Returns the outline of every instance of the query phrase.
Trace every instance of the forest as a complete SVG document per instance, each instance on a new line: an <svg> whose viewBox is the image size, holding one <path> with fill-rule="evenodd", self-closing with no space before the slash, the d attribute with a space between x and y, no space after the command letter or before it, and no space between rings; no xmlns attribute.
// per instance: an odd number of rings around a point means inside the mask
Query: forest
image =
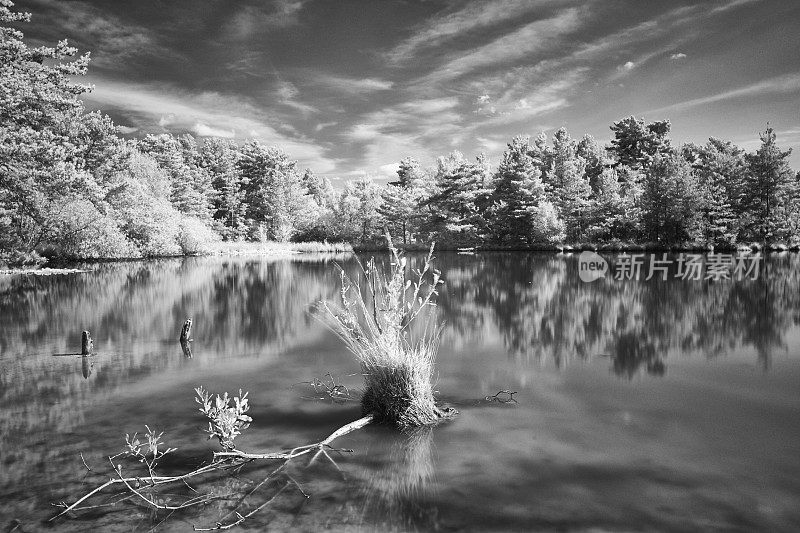
<svg viewBox="0 0 800 533"><path fill-rule="evenodd" d="M125 139L111 118L100 112L87 112L80 96L91 89L74 81L87 73L90 59L63 41L52 47L29 47L17 27L30 17L14 11L11 0L0 1L0 265L40 264L48 259L108 259L200 254L222 241L289 242L322 241L367 245L379 243L387 231L406 247L435 241L440 249L467 247L515 249L553 249L562 245L733 248L741 244L781 248L800 247L800 175L789 167L790 150L781 150L770 126L760 134L761 146L749 153L728 141L711 137L705 145L672 143L669 120L650 122L631 116L613 123L608 145L588 135L575 139L563 127L549 137L545 134L513 137L497 163L480 154L472 161L456 151L441 157L428 169L411 155L400 161L396 180L383 185L370 178L349 181L339 190L328 179L302 167L279 147L264 146L257 140L236 141L165 133Z"/></svg>

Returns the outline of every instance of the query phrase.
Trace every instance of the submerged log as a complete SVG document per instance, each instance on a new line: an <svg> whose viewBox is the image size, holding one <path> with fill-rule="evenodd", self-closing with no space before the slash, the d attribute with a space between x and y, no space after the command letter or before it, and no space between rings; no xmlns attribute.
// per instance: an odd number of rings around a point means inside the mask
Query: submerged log
<svg viewBox="0 0 800 533"><path fill-rule="evenodd" d="M182 327L180 335L180 339L181 343L188 342L190 339L192 324L192 319L188 318L184 323Z"/></svg>
<svg viewBox="0 0 800 533"><path fill-rule="evenodd" d="M82 331L82 342L81 355L93 355L93 341L89 331Z"/></svg>

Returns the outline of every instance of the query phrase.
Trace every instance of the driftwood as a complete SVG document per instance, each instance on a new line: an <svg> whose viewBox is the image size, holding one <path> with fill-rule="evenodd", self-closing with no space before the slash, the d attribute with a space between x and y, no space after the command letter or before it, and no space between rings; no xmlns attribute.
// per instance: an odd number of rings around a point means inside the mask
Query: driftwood
<svg viewBox="0 0 800 533"><path fill-rule="evenodd" d="M81 355L85 356L93 354L94 350L93 345L93 341L89 331L82 331Z"/></svg>
<svg viewBox="0 0 800 533"><path fill-rule="evenodd" d="M158 503L157 498L148 497L147 491L164 485L179 483L187 484L187 480L209 473L238 468L245 464L255 460L280 460L284 462L267 477L267 480L280 471L292 459L315 452L312 462L321 454L333 461L326 450L334 450L331 445L334 440L366 426L374 420L371 414L339 428L322 441L307 445L297 447L287 451L270 453L252 453L236 450L215 453L213 461L190 472L178 475L168 476L155 475L151 468L150 474L135 476L123 476L122 469L113 463L113 457L108 457L115 476L82 496L70 505L64 502L53 504L64 509L51 518L51 522L70 512L98 507L83 504L109 487L116 487L126 494L125 499L133 497L142 501L152 509L174 511L207 503L218 498L212 494L199 494L175 505ZM210 528L194 528L202 531L228 529L239 524L272 502L293 480L289 482L269 499L244 516L235 509L229 514L237 519L227 524L218 523ZM308 496L298 485L298 489L304 496ZM343 449L338 452L352 451Z"/></svg>
<svg viewBox="0 0 800 533"><path fill-rule="evenodd" d="M325 448L330 448L331 443L336 439L364 427L373 421L373 415L367 415L338 429L321 442L297 447L285 452L279 452L262 454L256 453L249 453L237 450L218 452L214 453L215 460L221 458L236 458L248 460L289 460L315 451L325 453Z"/></svg>

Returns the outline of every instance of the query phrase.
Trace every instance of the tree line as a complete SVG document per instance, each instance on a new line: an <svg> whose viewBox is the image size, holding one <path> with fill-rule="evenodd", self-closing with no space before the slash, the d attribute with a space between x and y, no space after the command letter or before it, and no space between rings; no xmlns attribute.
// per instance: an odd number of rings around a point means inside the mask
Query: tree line
<svg viewBox="0 0 800 533"><path fill-rule="evenodd" d="M531 248L561 244L639 244L732 247L740 243L800 245L800 177L788 165L789 151L780 150L771 127L761 134L761 147L749 154L730 142L712 138L704 145L672 145L669 121L646 122L631 116L613 123L611 143L603 146L589 134L574 140L564 127L553 134L513 138L495 167L482 155L470 161L457 151L439 158L433 168L424 168L411 156L400 161L397 179L382 186L368 178L349 181L337 191L329 179L302 168L280 148L265 146L254 140L241 143L211 137L200 142L190 135L159 134L132 140L123 138L113 121L101 112L87 112L79 96L90 89L72 80L88 71L89 58L62 41L54 47L29 47L13 24L28 21L29 15L12 11L13 1L0 1L0 264L38 263L42 256L77 258L144 257L198 253L214 240L377 242L387 230L405 244L435 241L446 246L499 246Z"/></svg>

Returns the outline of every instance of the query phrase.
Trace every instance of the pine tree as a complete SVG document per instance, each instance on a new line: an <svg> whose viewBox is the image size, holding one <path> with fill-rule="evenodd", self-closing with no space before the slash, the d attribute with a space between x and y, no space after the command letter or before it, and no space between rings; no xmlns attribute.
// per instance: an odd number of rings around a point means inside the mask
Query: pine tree
<svg viewBox="0 0 800 533"><path fill-rule="evenodd" d="M534 161L534 166L539 169L543 183L548 181L550 178L549 174L552 168L554 155L552 148L548 144L548 140L547 136L544 132L540 132L536 137L530 147L528 154Z"/></svg>
<svg viewBox="0 0 800 533"><path fill-rule="evenodd" d="M216 199L216 192L213 186L213 176L202 165L202 161L196 140L190 134L184 134L177 137L185 170L182 174L185 180L180 186L186 199L182 203L184 208L178 207L180 211L209 223L213 215L213 206ZM175 191L175 183L173 183L173 191Z"/></svg>
<svg viewBox="0 0 800 533"><path fill-rule="evenodd" d="M557 208L559 215L566 227L567 237L571 242L580 241L583 237L591 192L591 187L585 176L586 161L577 155L577 144L571 138L565 128L561 128L554 134L551 164L548 179L544 184L548 199Z"/></svg>
<svg viewBox="0 0 800 533"><path fill-rule="evenodd" d="M741 212L739 204L746 167L744 152L731 143L712 138L702 147L688 146L684 147L684 158L691 162L698 179L700 237L702 242L716 246L731 246L736 243L739 230L739 216Z"/></svg>
<svg viewBox="0 0 800 533"><path fill-rule="evenodd" d="M414 220L419 218L419 207L420 191L417 187L388 183L381 193L382 201L378 212L383 218L391 234L396 236L400 234L403 244L407 244L414 234Z"/></svg>
<svg viewBox="0 0 800 533"><path fill-rule="evenodd" d="M485 186L487 179L488 169L484 158L479 157L475 163L468 162L460 152L455 151L445 157L440 157L437 162L437 170L434 176L437 192L428 202L433 213L431 228L437 240L463 244L474 243L483 231L483 221L478 208L478 197Z"/></svg>
<svg viewBox="0 0 800 533"><path fill-rule="evenodd" d="M35 259L35 250L59 233L59 219L56 215L68 207L71 202L87 200L93 204L93 209L102 209L103 190L96 182L89 165L95 161L91 145L92 117L85 120L83 104L78 98L88 87L72 82L72 77L85 75L90 60L87 54L74 59L78 51L63 40L54 47L28 47L23 41L23 34L9 25L30 20L30 14L12 12L13 1L0 0L0 177L0 263ZM106 139L101 127L97 127L98 133Z"/></svg>
<svg viewBox="0 0 800 533"><path fill-rule="evenodd" d="M798 196L797 182L789 166L788 159L792 150L783 151L777 146L775 131L769 126L760 136L762 144L755 153L746 155L748 170L745 179L745 186L742 196L742 204L749 218L745 231L747 237L757 240L765 245L769 245L778 241L789 242L794 236L790 233L793 222L798 215L795 208Z"/></svg>
<svg viewBox="0 0 800 533"><path fill-rule="evenodd" d="M669 246L683 243L697 238L698 228L698 210L699 198L697 182L690 165L679 154L669 154L664 156L657 155L645 174L643 182L642 200L642 231L645 238L651 242Z"/></svg>
<svg viewBox="0 0 800 533"><path fill-rule="evenodd" d="M671 125L668 120L654 122L646 125L643 119L637 119L633 115L612 124L611 129L614 134L610 150L619 165L624 165L632 169L646 170L658 155L664 155L671 151L670 141L668 137Z"/></svg>
<svg viewBox="0 0 800 533"><path fill-rule="evenodd" d="M610 165L605 149L597 142L593 136L587 134L577 143L576 155L585 162L584 178L590 185L593 192L597 192L598 188L598 181L606 167Z"/></svg>
<svg viewBox="0 0 800 533"><path fill-rule="evenodd" d="M532 245L542 233L542 228L535 226L540 207L549 208L545 203L544 187L541 181L541 173L536 167L530 154L529 137L519 136L513 139L504 153L494 179L494 188L491 195L490 228L494 239L512 244Z"/></svg>
<svg viewBox="0 0 800 533"><path fill-rule="evenodd" d="M609 168L604 168L602 173L595 179L595 189L592 201L590 205L588 218L589 224L586 231L586 236L590 241L601 242L616 239L625 238L628 233L625 228L626 218L625 202L621 193L621 188L616 170Z"/></svg>
<svg viewBox="0 0 800 533"><path fill-rule="evenodd" d="M214 192L211 175L200 165L200 159L196 143L193 137L187 134L177 138L170 134L151 135L139 141L139 149L154 158L170 177L171 183L171 191L170 200L173 206L181 213L207 222L211 221L213 213Z"/></svg>
<svg viewBox="0 0 800 533"><path fill-rule="evenodd" d="M296 161L290 160L286 153L276 147L268 148L255 141L250 141L243 146L237 165L245 184L245 193L246 213L250 237L259 240L271 239L281 242L287 241L296 233L312 222L314 202L303 185Z"/></svg>
<svg viewBox="0 0 800 533"><path fill-rule="evenodd" d="M419 228L421 204L429 197L429 191L425 189L424 176L418 161L410 157L406 157L400 161L397 173L398 177L396 181L389 182L382 192L382 200L379 212L393 235L402 235L402 240L404 244L413 239Z"/></svg>
<svg viewBox="0 0 800 533"><path fill-rule="evenodd" d="M211 138L206 140L200 149L199 158L199 165L211 178L211 183L215 193L213 197L213 219L221 225L220 232L226 240L238 240L246 237L247 231L244 180L237 167L239 156L239 148L234 141L215 138Z"/></svg>
<svg viewBox="0 0 800 533"><path fill-rule="evenodd" d="M306 169L303 174L302 179L303 185L308 193L314 200L317 205L322 209L329 209L335 201L335 192L330 180L326 177L316 175L311 169Z"/></svg>

